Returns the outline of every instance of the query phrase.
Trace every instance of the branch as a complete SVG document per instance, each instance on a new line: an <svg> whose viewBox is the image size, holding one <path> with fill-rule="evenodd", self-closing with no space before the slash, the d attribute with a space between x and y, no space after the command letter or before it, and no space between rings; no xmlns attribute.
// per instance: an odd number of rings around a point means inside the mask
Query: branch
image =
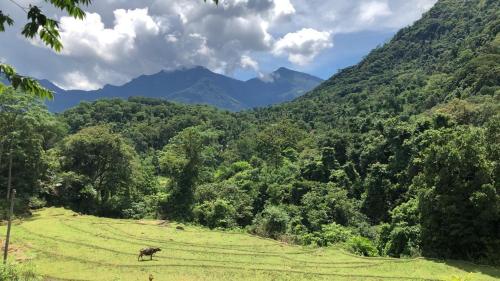
<svg viewBox="0 0 500 281"><path fill-rule="evenodd" d="M35 96L40 98L44 98L53 99L54 93L46 89L38 83L39 82L32 78L23 76L17 74L14 68L6 64L0 64L0 76L4 76L11 84L14 89L18 89Z"/></svg>

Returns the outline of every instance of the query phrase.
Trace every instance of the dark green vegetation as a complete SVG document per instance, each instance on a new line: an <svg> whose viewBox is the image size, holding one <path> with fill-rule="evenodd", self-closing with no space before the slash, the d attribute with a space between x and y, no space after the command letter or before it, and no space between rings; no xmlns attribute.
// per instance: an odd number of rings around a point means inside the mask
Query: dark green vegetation
<svg viewBox="0 0 500 281"><path fill-rule="evenodd" d="M126 98L136 96L165 99L169 101L173 101L190 104L205 104L228 110L235 111L285 102L300 96L317 86L323 81L319 78L303 73L281 68L270 74L265 81L260 78L254 78L247 81L242 81L212 72L205 68L199 66L191 68L169 71L161 71L152 75L142 75L123 85L119 86L107 85L100 89L92 91L74 90L64 91L45 79L40 83L56 93L56 99L47 102L48 109L52 112L61 112L77 105L83 101L93 101L106 98Z"/></svg>
<svg viewBox="0 0 500 281"><path fill-rule="evenodd" d="M441 0L413 26L401 30L392 41L374 51L359 64L344 70L312 92L292 102L275 107L234 114L202 106L186 106L151 99L105 100L82 104L55 117L27 97L5 90L0 94L3 156L0 165L2 187L6 181L8 164L5 160L12 148L14 168L13 183L26 206L37 207L45 204L70 207L84 213L115 217L160 217L201 224L213 228L245 227L253 233L296 243L326 246L341 242L354 252L364 255L417 256L464 259L495 263L500 262L500 65L500 2L492 0L459 1Z"/></svg>

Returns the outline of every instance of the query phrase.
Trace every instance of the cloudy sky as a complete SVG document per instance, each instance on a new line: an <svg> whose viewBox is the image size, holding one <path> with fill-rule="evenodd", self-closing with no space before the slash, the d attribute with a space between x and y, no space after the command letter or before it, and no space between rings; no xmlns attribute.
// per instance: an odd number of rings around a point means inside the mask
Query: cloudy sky
<svg viewBox="0 0 500 281"><path fill-rule="evenodd" d="M16 0L22 5L36 4L49 15L58 19L64 48L61 53L56 53L35 40L29 41L20 35L21 26L25 23L26 14L11 2L3 0L0 4L0 10L14 18L17 24L0 35L0 61L14 65L20 73L50 80L67 89L95 89L107 84L122 84L142 74L152 74L164 69L168 70L199 65L241 79L266 74L282 66L310 73L326 79L339 69L356 63L373 48L389 39L398 29L413 23L438 0L223 0L218 6L198 0L94 0L92 5L86 8L87 16L83 21L67 17L41 0Z"/></svg>

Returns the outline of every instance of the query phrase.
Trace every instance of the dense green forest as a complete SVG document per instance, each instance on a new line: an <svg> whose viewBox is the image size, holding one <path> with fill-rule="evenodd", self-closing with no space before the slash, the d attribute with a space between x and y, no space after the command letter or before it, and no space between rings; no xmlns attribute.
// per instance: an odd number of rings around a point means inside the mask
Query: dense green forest
<svg viewBox="0 0 500 281"><path fill-rule="evenodd" d="M500 15L500 2L492 0L457 1L441 0L415 24L398 32L391 41L373 51L357 65L341 71L312 92L294 101L277 106L236 113L222 111L206 106L191 106L138 97L125 100L107 100L85 103L58 115L51 115L37 99L6 87L0 88L0 186L8 186L9 165L12 173L12 186L18 190L18 213L28 213L30 208L48 206L64 206L80 212L102 216L132 218L155 217L201 224L211 228L244 228L255 234L298 244L324 246L345 242L362 255L419 256L465 259L493 263L500 262Z"/></svg>

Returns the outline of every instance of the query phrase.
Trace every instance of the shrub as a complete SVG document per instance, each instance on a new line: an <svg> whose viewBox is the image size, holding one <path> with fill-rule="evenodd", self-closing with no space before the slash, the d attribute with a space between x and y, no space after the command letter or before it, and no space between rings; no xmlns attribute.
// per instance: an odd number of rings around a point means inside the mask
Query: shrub
<svg viewBox="0 0 500 281"><path fill-rule="evenodd" d="M346 243L347 249L351 252L359 255L366 256L370 257L377 256L378 253L376 248L372 241L366 238L359 236L354 236L349 239Z"/></svg>
<svg viewBox="0 0 500 281"><path fill-rule="evenodd" d="M351 230L341 225L334 223L322 226L322 231L321 236L323 241L322 246L326 246L330 244L334 244L344 242L353 237L353 234Z"/></svg>
<svg viewBox="0 0 500 281"><path fill-rule="evenodd" d="M286 211L282 208L278 206L268 206L255 218L254 223L254 232L259 235L273 238L275 239L286 232L290 218Z"/></svg>
<svg viewBox="0 0 500 281"><path fill-rule="evenodd" d="M28 205L30 209L40 209L46 206L47 204L48 203L44 200L40 198L35 196L30 196L28 200Z"/></svg>
<svg viewBox="0 0 500 281"><path fill-rule="evenodd" d="M236 212L235 208L227 200L221 199L217 199L213 201L206 201L199 205L196 205L193 211L196 221L201 224L207 226L211 228L227 228L234 227L236 224L235 220Z"/></svg>
<svg viewBox="0 0 500 281"><path fill-rule="evenodd" d="M8 264L6 265L0 264L0 281L40 281L43 279L35 273L33 268L30 264L20 265Z"/></svg>

